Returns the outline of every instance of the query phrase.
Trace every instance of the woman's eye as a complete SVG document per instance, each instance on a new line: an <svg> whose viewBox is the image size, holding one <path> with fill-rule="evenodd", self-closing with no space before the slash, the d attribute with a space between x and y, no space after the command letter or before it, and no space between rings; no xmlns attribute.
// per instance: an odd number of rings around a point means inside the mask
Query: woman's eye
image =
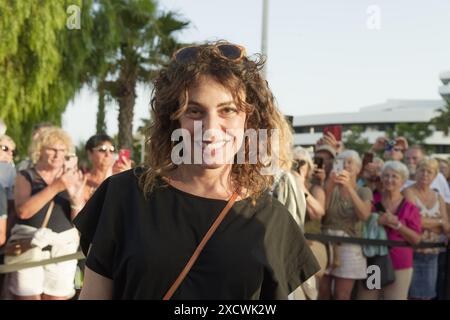
<svg viewBox="0 0 450 320"><path fill-rule="evenodd" d="M186 114L190 116L197 117L201 116L201 111L195 108L189 108L186 110Z"/></svg>
<svg viewBox="0 0 450 320"><path fill-rule="evenodd" d="M225 114L226 115L230 115L238 112L239 111L235 108L231 107L228 107L221 109L221 113Z"/></svg>

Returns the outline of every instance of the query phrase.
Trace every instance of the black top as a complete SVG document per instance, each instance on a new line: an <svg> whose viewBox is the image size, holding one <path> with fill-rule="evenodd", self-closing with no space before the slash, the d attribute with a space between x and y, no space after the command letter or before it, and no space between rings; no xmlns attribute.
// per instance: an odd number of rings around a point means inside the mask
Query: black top
<svg viewBox="0 0 450 320"><path fill-rule="evenodd" d="M209 199L189 194L170 186L158 186L145 201L135 171L131 170L111 177L103 182L74 221L81 234L81 245L85 255L92 242L86 264L91 270L113 280L113 299L161 299L180 273L204 235L227 202L222 200ZM252 206L250 199L237 201L204 248L198 259L171 299L284 299L303 282L318 271L319 267L300 229L284 206L266 193Z"/></svg>
<svg viewBox="0 0 450 320"><path fill-rule="evenodd" d="M66 190L57 194L53 199L55 205L49 220L47 227L53 231L59 233L73 228L70 215L71 213L70 202L70 198ZM32 196L40 192L49 185L44 180L37 172L34 168L19 171L31 185L31 194ZM23 219L17 218L16 223L31 226L37 228L41 227L49 206L51 202L49 202L34 215L28 219Z"/></svg>

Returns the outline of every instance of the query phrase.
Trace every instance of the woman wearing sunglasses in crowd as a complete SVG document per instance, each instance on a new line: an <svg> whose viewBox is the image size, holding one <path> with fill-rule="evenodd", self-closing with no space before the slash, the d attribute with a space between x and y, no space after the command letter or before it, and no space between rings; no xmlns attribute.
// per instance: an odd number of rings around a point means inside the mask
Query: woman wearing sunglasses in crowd
<svg viewBox="0 0 450 320"><path fill-rule="evenodd" d="M176 52L168 65L161 70L154 83L154 92L151 104L152 122L148 130L149 153L146 168L132 170L110 177L98 188L75 222L81 233L83 249L87 254L84 285L80 298L88 299L284 299L318 270L317 263L307 245L301 231L285 207L266 192L273 181L273 176L264 174L264 165L260 160L250 161L249 150L257 142L252 135L244 137L244 129L252 129L257 133L266 128L269 140L273 136L274 120L283 117L274 104L274 98L260 72L264 63L247 58L242 47L224 42L182 48ZM194 262L191 258L199 243L204 243L212 225L219 225ZM238 149L247 155L243 161L238 161ZM270 149L262 159L272 160Z"/></svg>
<svg viewBox="0 0 450 320"><path fill-rule="evenodd" d="M15 190L15 202L17 221L11 231L11 240L25 236L33 236L33 243L41 249L39 260L43 260L64 255L76 253L79 243L79 236L71 221L81 209L82 201L82 193L85 182L80 171L78 171L73 155L74 148L69 135L61 129L56 127L49 127L41 132L38 138L33 140L30 151L33 164L31 168L21 171L17 174ZM77 263L76 259L64 262L20 270L10 274L9 289L15 299L46 300L56 300L69 299L75 294L74 285L74 279ZM43 223L48 216L48 223L45 228Z"/></svg>
<svg viewBox="0 0 450 320"><path fill-rule="evenodd" d="M115 161L116 148L113 143L113 139L109 136L105 134L99 134L90 137L86 143L85 148L90 164L91 162L92 167L85 175L87 181L84 192L84 201L86 202L92 195L101 183L107 178L113 174L131 169L131 160L127 159L119 159L119 161Z"/></svg>

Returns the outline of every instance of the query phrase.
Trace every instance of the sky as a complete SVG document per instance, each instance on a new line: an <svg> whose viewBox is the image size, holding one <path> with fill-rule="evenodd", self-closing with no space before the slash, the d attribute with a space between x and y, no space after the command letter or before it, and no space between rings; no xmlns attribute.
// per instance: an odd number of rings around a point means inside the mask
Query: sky
<svg viewBox="0 0 450 320"><path fill-rule="evenodd" d="M440 99L438 88L441 84L438 74L450 69L450 45L448 33L450 29L450 0L413 1L405 0L348 0L344 1L328 0L269 0L267 67L267 78L277 100L278 105L283 113L296 116L341 112L354 112L365 106L381 103L389 99ZM180 42L199 42L223 39L245 46L249 55L261 52L262 8L263 0L159 0L161 10L176 12L180 18L190 20L190 27L177 35ZM77 142L84 141L95 132L97 95L85 87L69 104L63 116L63 126ZM138 95L135 108L134 125L135 130L141 123L140 118L149 118L150 85L140 85L137 91ZM108 134L113 135L117 133L118 104L113 103L108 106L107 115Z"/></svg>

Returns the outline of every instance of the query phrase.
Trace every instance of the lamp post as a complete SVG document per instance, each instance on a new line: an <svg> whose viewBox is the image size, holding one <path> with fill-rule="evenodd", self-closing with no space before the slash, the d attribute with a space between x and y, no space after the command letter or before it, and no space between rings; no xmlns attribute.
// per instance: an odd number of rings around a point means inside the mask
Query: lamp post
<svg viewBox="0 0 450 320"><path fill-rule="evenodd" d="M263 11L262 28L261 49L261 54L263 54L267 59L267 46L268 30L268 26L269 0L263 0ZM265 64L263 70L262 70L264 78L268 77L267 76L267 64Z"/></svg>

